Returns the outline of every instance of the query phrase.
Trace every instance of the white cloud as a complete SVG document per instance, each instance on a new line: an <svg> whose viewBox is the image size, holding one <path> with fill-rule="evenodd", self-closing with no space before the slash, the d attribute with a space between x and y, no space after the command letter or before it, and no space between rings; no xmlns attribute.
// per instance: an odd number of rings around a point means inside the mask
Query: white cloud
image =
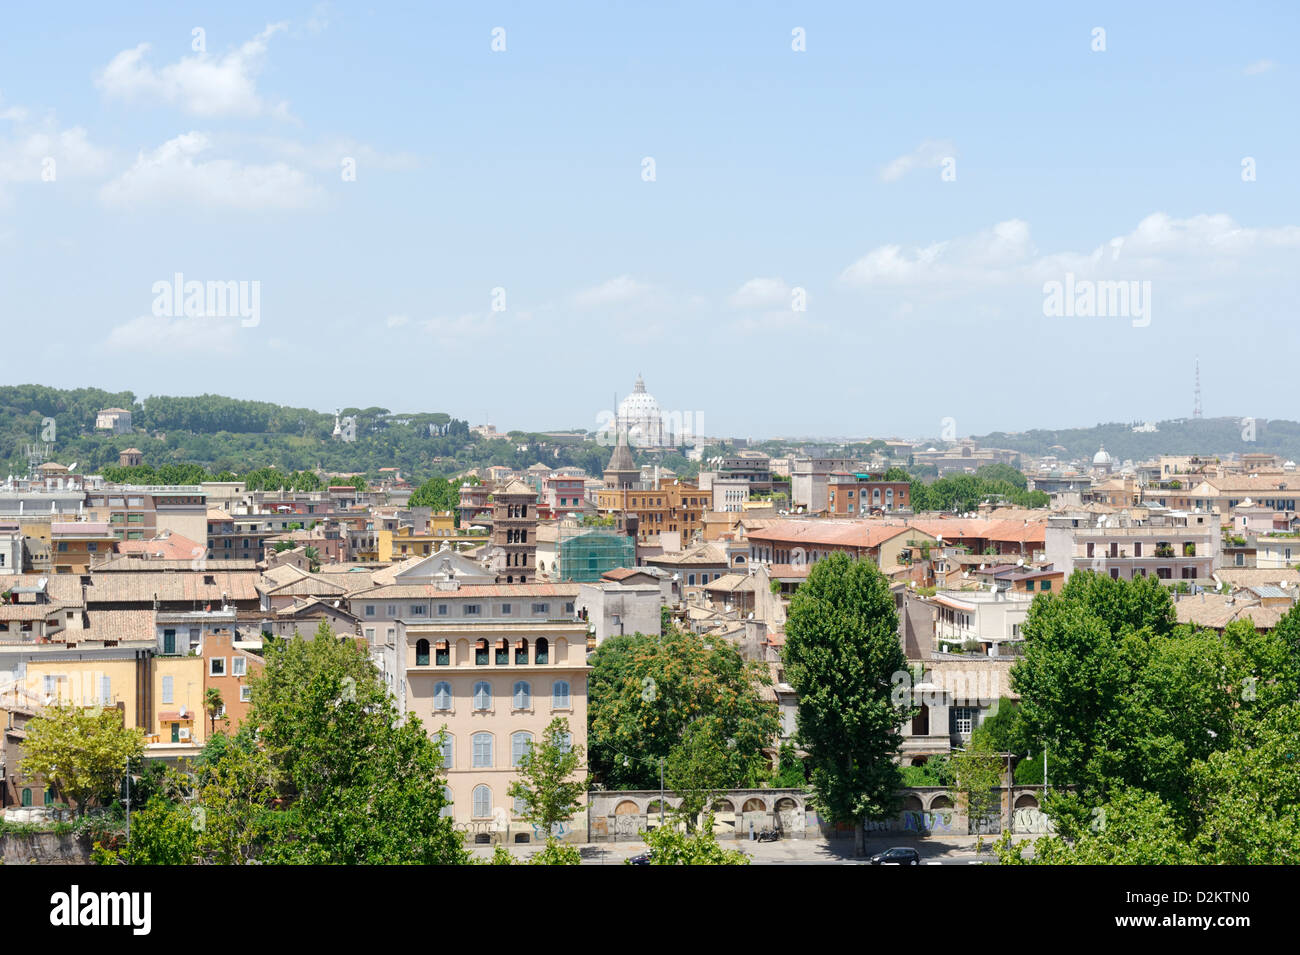
<svg viewBox="0 0 1300 955"><path fill-rule="evenodd" d="M386 319L385 324L387 328L397 328L407 326L410 322L408 315L392 315Z"/></svg>
<svg viewBox="0 0 1300 955"><path fill-rule="evenodd" d="M265 59L269 40L274 34L287 28L287 23L273 23L237 48L223 55L196 54L156 70L144 60L150 44L144 43L117 54L96 78L97 85L111 98L153 101L177 106L187 113L200 116L240 115L255 116L269 113L287 117L287 103L268 105L257 92L255 79Z"/></svg>
<svg viewBox="0 0 1300 955"><path fill-rule="evenodd" d="M879 175L881 181L888 182L896 181L915 169L924 168L938 168L946 158L956 157L955 145L949 140L925 140L910 153L898 157L883 166Z"/></svg>
<svg viewBox="0 0 1300 955"><path fill-rule="evenodd" d="M626 274L609 280L597 286L583 290L575 294L574 299L575 303L582 306L604 306L625 303L644 296L650 289L649 285L639 282Z"/></svg>
<svg viewBox="0 0 1300 955"><path fill-rule="evenodd" d="M727 299L731 306L745 308L790 306L791 290L781 278L755 278L746 282Z"/></svg>
<svg viewBox="0 0 1300 955"><path fill-rule="evenodd" d="M1274 61L1267 59L1263 59L1254 62L1246 66L1243 72L1247 75L1258 75L1275 69L1277 65Z"/></svg>
<svg viewBox="0 0 1300 955"><path fill-rule="evenodd" d="M19 107L0 109L0 120L11 123L11 135L0 135L0 183L39 182L48 168L54 173L54 180L102 175L109 165L109 152L91 143L85 129L79 126L59 128L52 113L33 121L27 110ZM54 160L50 167L46 160Z"/></svg>
<svg viewBox="0 0 1300 955"><path fill-rule="evenodd" d="M234 353L239 347L247 345L247 341L241 342L238 335L245 330L238 319L226 318L174 318L144 315L112 328L104 345L114 351L141 353L154 353L164 356L188 353Z"/></svg>
<svg viewBox="0 0 1300 955"><path fill-rule="evenodd" d="M1156 212L1143 219L1130 233L1115 237L1092 250L1039 254L1032 240L1029 225L1022 220L1009 220L972 235L936 242L909 251L896 244L880 245L846 268L840 278L848 284L864 287L927 287L964 284L978 286L1041 281L1070 271L1080 275L1124 274L1133 279L1165 274L1199 277L1211 274L1265 268L1293 255L1300 246L1300 226L1256 228L1241 227L1228 215L1200 215L1179 219ZM1284 252L1282 257L1269 256L1274 252Z"/></svg>
<svg viewBox="0 0 1300 955"><path fill-rule="evenodd" d="M319 192L303 172L282 162L261 165L245 164L230 159L199 159L212 145L203 133L191 132L171 140L149 153L141 152L128 170L101 189L101 198L112 205L179 201L211 206L228 206L242 208L296 208L308 205L318 198Z"/></svg>

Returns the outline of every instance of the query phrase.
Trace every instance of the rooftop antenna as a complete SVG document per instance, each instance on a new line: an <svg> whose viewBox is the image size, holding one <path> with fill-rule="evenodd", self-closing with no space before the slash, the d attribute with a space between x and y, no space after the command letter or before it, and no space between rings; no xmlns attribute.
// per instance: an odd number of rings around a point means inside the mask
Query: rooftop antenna
<svg viewBox="0 0 1300 955"><path fill-rule="evenodd" d="M1193 419L1199 419L1202 417L1202 410L1201 391L1199 371L1199 358L1197 358L1195 364L1195 381L1194 400Z"/></svg>

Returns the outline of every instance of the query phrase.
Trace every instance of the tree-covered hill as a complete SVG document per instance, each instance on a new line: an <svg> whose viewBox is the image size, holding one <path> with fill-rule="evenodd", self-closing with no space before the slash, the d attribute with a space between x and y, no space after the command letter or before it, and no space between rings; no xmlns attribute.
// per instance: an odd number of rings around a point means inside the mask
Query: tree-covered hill
<svg viewBox="0 0 1300 955"><path fill-rule="evenodd" d="M214 475L225 472L241 475L271 466L286 472L316 470L377 474L379 468L396 467L415 484L435 475L451 475L469 468L495 464L523 468L540 461L552 467L575 465L599 475L611 452L593 442L573 445L552 442L542 436L513 431L507 438L487 440L470 432L468 423L443 412L395 414L384 408L343 408L342 416L355 418L355 441L333 438L334 414L216 395L189 397L153 396L138 400L132 392L109 392L92 388L65 390L38 385L0 386L0 475L27 473L26 445L50 445L49 457L90 474L117 465L120 450L138 447L147 466L198 465ZM115 436L94 432L97 412L114 406L131 410L134 432Z"/></svg>
<svg viewBox="0 0 1300 955"><path fill-rule="evenodd" d="M1279 454L1285 459L1300 461L1300 423L1282 419L1221 418L1163 420L1156 423L1157 432L1133 432L1140 422L1099 424L1093 427L1058 430L1034 430L1014 433L996 432L975 438L982 446L1012 449L1035 455L1054 454L1068 458L1091 458L1102 444L1116 460L1131 459L1135 462L1162 454L1197 454L1209 456L1257 452ZM1065 455L1050 449L1058 445L1068 449Z"/></svg>

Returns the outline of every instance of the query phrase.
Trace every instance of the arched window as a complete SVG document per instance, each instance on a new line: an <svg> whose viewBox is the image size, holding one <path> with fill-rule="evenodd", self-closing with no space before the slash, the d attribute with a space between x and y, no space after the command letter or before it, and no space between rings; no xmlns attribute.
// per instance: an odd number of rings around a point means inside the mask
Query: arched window
<svg viewBox="0 0 1300 955"><path fill-rule="evenodd" d="M473 735L472 739L473 755L472 764L473 768L493 768L493 738L491 733L481 732Z"/></svg>
<svg viewBox="0 0 1300 955"><path fill-rule="evenodd" d="M513 811L514 817L522 817L527 811L527 801L522 797L514 797Z"/></svg>
<svg viewBox="0 0 1300 955"><path fill-rule="evenodd" d="M561 680L554 682L552 696L552 709L570 709L570 684L566 681Z"/></svg>
<svg viewBox="0 0 1300 955"><path fill-rule="evenodd" d="M416 644L416 666L428 666L430 661L430 645L428 640L424 639L419 639Z"/></svg>
<svg viewBox="0 0 1300 955"><path fill-rule="evenodd" d="M480 681L475 684L473 694L475 710L487 710L491 708L492 704L492 693L491 684L486 681Z"/></svg>
<svg viewBox="0 0 1300 955"><path fill-rule="evenodd" d="M524 710L531 708L531 689L530 684L526 681L516 681L513 687L513 707L517 710Z"/></svg>
<svg viewBox="0 0 1300 955"><path fill-rule="evenodd" d="M450 710L452 705L452 691L450 683L443 681L436 684L434 688L433 697L433 705L435 710L442 711Z"/></svg>
<svg viewBox="0 0 1300 955"><path fill-rule="evenodd" d="M515 665L526 665L528 661L529 642L525 639L517 642L515 649L514 661Z"/></svg>
<svg viewBox="0 0 1300 955"><path fill-rule="evenodd" d="M22 806L27 807L32 805L32 792L30 788L23 788L21 796L21 802Z"/></svg>
<svg viewBox="0 0 1300 955"><path fill-rule="evenodd" d="M454 738L451 734L444 731L441 744L442 754L442 768L446 770L450 770L454 768Z"/></svg>
<svg viewBox="0 0 1300 955"><path fill-rule="evenodd" d="M475 665L482 666L488 665L489 661L489 653L488 640L481 638L476 641L475 648Z"/></svg>
<svg viewBox="0 0 1300 955"><path fill-rule="evenodd" d="M450 787L443 785L443 793L445 804L438 814L443 817L452 817L454 813L454 798Z"/></svg>
<svg viewBox="0 0 1300 955"><path fill-rule="evenodd" d="M549 661L549 645L547 639L543 637L537 639L536 647L535 664L547 664Z"/></svg>
<svg viewBox="0 0 1300 955"><path fill-rule="evenodd" d="M472 810L474 818L489 818L491 814L491 795L489 787L485 785L480 785L474 788L472 798Z"/></svg>
<svg viewBox="0 0 1300 955"><path fill-rule="evenodd" d="M565 731L560 734L558 742L561 753L568 753L572 748L572 735L570 731Z"/></svg>
<svg viewBox="0 0 1300 955"><path fill-rule="evenodd" d="M528 751L532 744L532 735L525 731L520 731L512 734L511 739L511 767L518 767L522 758Z"/></svg>

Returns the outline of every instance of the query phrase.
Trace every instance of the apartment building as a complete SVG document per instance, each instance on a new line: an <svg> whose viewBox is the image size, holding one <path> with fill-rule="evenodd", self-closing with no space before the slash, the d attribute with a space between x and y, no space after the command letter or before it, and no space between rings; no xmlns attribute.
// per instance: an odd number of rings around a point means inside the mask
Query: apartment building
<svg viewBox="0 0 1300 955"><path fill-rule="evenodd" d="M520 819L521 808L506 794L520 757L556 715L568 720L573 744L585 745L588 623L577 618L578 584L459 585L453 578L436 587L398 584L378 587L353 596L352 604L362 621L373 650L391 638L397 651L395 664L400 708L415 713L432 735L446 727L444 753L452 815L459 829L474 841L532 842L546 838ZM562 836L580 841L586 837L582 814Z"/></svg>
<svg viewBox="0 0 1300 955"><path fill-rule="evenodd" d="M208 534L207 496L200 486L143 486L123 485L93 490L86 494L86 507L91 519L107 523L115 537L124 540L149 540L169 531L196 541L206 541Z"/></svg>
<svg viewBox="0 0 1300 955"><path fill-rule="evenodd" d="M1092 570L1120 580L1152 575L1160 580L1209 582L1220 562L1221 538L1218 514L1139 511L1108 515L1087 514L1049 517L1045 531L1046 558L1055 567L1071 574L1075 570Z"/></svg>
<svg viewBox="0 0 1300 955"><path fill-rule="evenodd" d="M86 574L91 566L111 556L118 538L110 529L108 522L80 521L76 522L52 522L50 526L50 542L53 571L57 574Z"/></svg>
<svg viewBox="0 0 1300 955"><path fill-rule="evenodd" d="M794 508L802 508L808 513L817 513L826 509L829 477L832 473L849 471L855 468L855 462L848 458L821 456L801 456L794 459L790 465L791 503Z"/></svg>
<svg viewBox="0 0 1300 955"><path fill-rule="evenodd" d="M882 473L873 473L837 471L828 476L826 510L830 516L856 516L873 513L886 513L910 508L910 483L905 481L885 481Z"/></svg>

